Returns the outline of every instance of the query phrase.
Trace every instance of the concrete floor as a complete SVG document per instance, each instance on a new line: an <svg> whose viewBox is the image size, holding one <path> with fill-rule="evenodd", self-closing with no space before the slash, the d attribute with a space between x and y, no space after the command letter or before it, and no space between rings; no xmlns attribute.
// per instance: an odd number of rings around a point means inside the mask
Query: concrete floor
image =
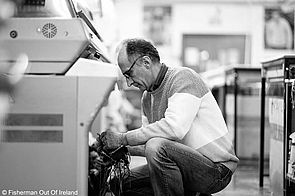
<svg viewBox="0 0 295 196"><path fill-rule="evenodd" d="M238 168L234 174L231 183L222 191L212 195L215 196L269 196L271 195L269 187L269 179L268 177L264 177L264 186L263 188L259 188L259 178L258 163L254 161L249 161L251 162L242 162L238 167ZM145 158L141 157L132 157L130 167L131 168L141 165L146 163ZM263 173L268 173L267 169L267 165L266 167L266 171Z"/></svg>
<svg viewBox="0 0 295 196"><path fill-rule="evenodd" d="M268 177L264 177L264 184L263 188L259 188L259 180L258 167L252 165L250 166L246 166L242 165L244 166L239 166L237 170L234 174L231 183L222 191L218 193L214 194L214 196L269 196L271 195L269 187L269 179Z"/></svg>

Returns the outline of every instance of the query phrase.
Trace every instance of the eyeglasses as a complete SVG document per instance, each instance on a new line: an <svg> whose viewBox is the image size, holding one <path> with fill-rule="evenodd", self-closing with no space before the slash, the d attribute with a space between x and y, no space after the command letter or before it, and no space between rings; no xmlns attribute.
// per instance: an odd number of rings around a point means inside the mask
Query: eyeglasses
<svg viewBox="0 0 295 196"><path fill-rule="evenodd" d="M131 74L133 66L135 65L138 60L144 56L146 55L142 55L140 56L134 60L134 61L128 70L123 73L123 74L126 78L127 79L131 79Z"/></svg>

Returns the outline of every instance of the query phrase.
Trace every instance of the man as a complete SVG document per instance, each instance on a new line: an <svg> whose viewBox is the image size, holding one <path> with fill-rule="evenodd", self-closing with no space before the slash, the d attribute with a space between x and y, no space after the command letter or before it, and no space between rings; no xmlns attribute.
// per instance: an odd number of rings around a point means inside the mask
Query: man
<svg viewBox="0 0 295 196"><path fill-rule="evenodd" d="M150 42L140 39L130 39L124 41L120 48L118 56L118 64L129 86L133 85L143 91L142 104L142 127L125 133L120 133L110 130L103 133L101 139L106 148L113 149L123 145L127 145L131 154L140 154L146 157L147 164L131 171L131 175L125 180L123 187L124 195L155 195L159 196L170 195L194 195L199 192L209 194L217 192L225 188L230 181L231 177L237 166L238 159L235 155L230 137L221 112L212 94L197 73L190 69L182 67L172 68L160 63L160 58L157 50Z"/></svg>

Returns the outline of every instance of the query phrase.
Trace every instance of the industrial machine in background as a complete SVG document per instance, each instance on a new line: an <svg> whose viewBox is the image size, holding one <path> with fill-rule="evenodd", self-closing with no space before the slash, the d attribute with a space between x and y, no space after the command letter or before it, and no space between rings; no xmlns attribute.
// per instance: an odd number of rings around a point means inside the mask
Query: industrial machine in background
<svg viewBox="0 0 295 196"><path fill-rule="evenodd" d="M48 190L72 191L81 195L87 195L88 169L88 132L91 128L92 122L113 88L117 78L117 67L111 64L105 47L98 33L81 11L78 15L73 3L69 0L25 0L23 5L18 7L15 17L7 20L7 25L0 31L0 44L4 51L0 56L0 66L9 67L21 53L27 54L29 61L29 67L13 99L13 105L7 119L6 124L0 132L0 190L29 190L33 191Z"/></svg>
<svg viewBox="0 0 295 196"><path fill-rule="evenodd" d="M226 71L226 80L225 111L225 116L227 124L229 131L234 133L234 143L235 151L240 160L253 160L257 161L259 154L259 122L260 124L259 115L260 97L259 95L261 86L260 84L261 76L261 72L260 68L244 65L242 66L237 66L233 68ZM266 148L266 155L264 158L266 163L268 163L268 158L269 148Z"/></svg>
<svg viewBox="0 0 295 196"><path fill-rule="evenodd" d="M237 65L228 67L224 67L201 73L211 88L213 94L216 99L226 121L230 133L232 137L236 155L242 160L246 162L253 162L257 161L259 156L259 149L260 121L259 117L260 113L259 109L260 107L260 97L259 95L261 87L260 80L261 82L261 72L260 68L250 66L245 64L241 65ZM263 159L265 160L265 164L268 165L269 149L269 143L266 142L265 155ZM265 134L268 139L270 134ZM267 123L266 126L270 126Z"/></svg>
<svg viewBox="0 0 295 196"><path fill-rule="evenodd" d="M293 141L294 143L295 122L295 55L286 55L285 56L267 61L262 63L262 78L261 111L261 156L263 157L264 150L263 147L264 140L268 140L264 138L265 133L269 132L270 136L269 141L270 145L269 154L270 167L269 171L271 195L278 196L295 196L295 162L294 156L295 154ZM260 186L263 186L263 164L260 163ZM265 121L269 121L270 127L265 126ZM268 109L266 109L266 104L268 104Z"/></svg>

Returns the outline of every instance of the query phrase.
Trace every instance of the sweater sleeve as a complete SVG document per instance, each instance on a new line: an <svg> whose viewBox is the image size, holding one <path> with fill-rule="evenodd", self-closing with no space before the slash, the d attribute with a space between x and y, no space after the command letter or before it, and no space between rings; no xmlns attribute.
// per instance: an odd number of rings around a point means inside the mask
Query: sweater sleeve
<svg viewBox="0 0 295 196"><path fill-rule="evenodd" d="M127 140L129 145L136 145L143 144L151 138L156 137L161 137L173 140L180 140L186 135L190 128L197 114L201 104L202 98L208 91L208 89L205 85L203 81L197 75L192 73L188 70L183 70L185 71L180 72L173 77L170 82L170 86L168 98L168 106L166 110L163 118L155 122L134 130L128 132L126 135Z"/></svg>

